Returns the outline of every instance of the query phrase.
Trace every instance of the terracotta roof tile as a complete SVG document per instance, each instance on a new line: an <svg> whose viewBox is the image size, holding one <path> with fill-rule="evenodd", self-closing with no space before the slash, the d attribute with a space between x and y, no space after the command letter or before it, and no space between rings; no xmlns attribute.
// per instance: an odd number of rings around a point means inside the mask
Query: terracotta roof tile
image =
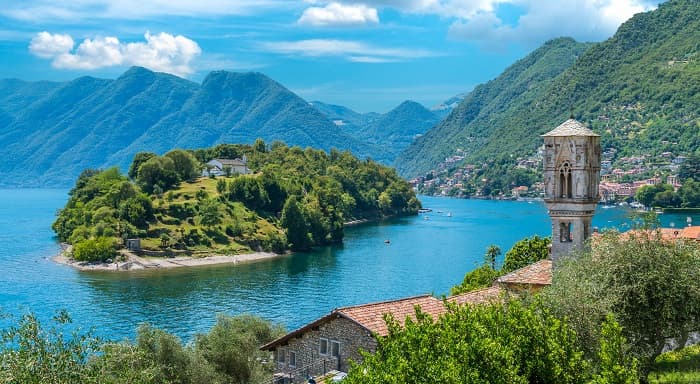
<svg viewBox="0 0 700 384"><path fill-rule="evenodd" d="M429 314L435 318L446 311L442 301L430 295L425 295L403 299L339 308L334 311L354 321L369 330L381 336L388 336L388 329L383 317L384 315L390 313L397 320L403 324L407 316L415 319L415 307L419 305L423 312Z"/></svg>
<svg viewBox="0 0 700 384"><path fill-rule="evenodd" d="M552 279L552 260L544 259L500 277L497 279L497 283L516 284L543 285L551 285Z"/></svg>
<svg viewBox="0 0 700 384"><path fill-rule="evenodd" d="M481 304L498 301L501 297L503 291L502 287L498 285L494 285L494 286L464 293L447 298L448 301L461 305L468 304Z"/></svg>

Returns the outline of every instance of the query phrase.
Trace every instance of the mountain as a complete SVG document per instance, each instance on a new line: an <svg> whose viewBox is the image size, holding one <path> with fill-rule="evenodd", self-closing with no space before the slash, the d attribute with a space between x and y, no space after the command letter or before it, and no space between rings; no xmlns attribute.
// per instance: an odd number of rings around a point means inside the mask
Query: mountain
<svg viewBox="0 0 700 384"><path fill-rule="evenodd" d="M622 25L611 39L594 45L577 43L570 39L557 39L549 42L510 67L495 79L474 89L445 120L418 140L399 156L396 163L403 175L418 175L432 168L461 149L468 163L490 162L503 165L512 165L516 157L534 154L541 143L539 135L556 126L572 114L602 136L603 149L615 148L618 157L636 155L656 156L666 151L676 155L697 151L700 146L700 121L697 108L700 103L700 9L697 0L672 0L659 6L656 10L636 15Z"/></svg>
<svg viewBox="0 0 700 384"><path fill-rule="evenodd" d="M591 45L577 42L569 38L560 38L548 42L508 68L497 78L479 86L465 96L462 102L440 123L417 140L397 157L396 166L402 174L412 176L423 173L433 168L447 157L453 155L460 149L469 154L470 158L482 153L483 149L498 139L496 132L502 130L527 134L530 126L504 126L505 122L514 115L520 114L539 97L543 95L550 82L573 64L577 57ZM509 150L522 143L509 142L507 146L494 147L498 151Z"/></svg>
<svg viewBox="0 0 700 384"><path fill-rule="evenodd" d="M460 104L462 100L466 97L467 93L461 93L450 98L430 108L430 111L437 115L442 119L449 115L450 112Z"/></svg>
<svg viewBox="0 0 700 384"><path fill-rule="evenodd" d="M384 114L372 113L361 114L343 106L333 105L316 101L311 104L350 135L367 142L375 148L380 148L379 152L373 150L372 159L388 164L392 163L402 150L412 143L414 139L424 133L440 121L440 117L417 102L411 101L405 101L392 110Z"/></svg>
<svg viewBox="0 0 700 384"><path fill-rule="evenodd" d="M370 156L368 145L346 134L308 103L278 83L259 73L211 72L201 85L170 75L133 67L114 81L84 77L65 83L0 81L0 122L4 123L0 135L0 155L4 160L0 165L3 185L29 185L40 186L69 185L83 169L116 165L126 170L134 154L139 151L162 153L174 148L197 148L224 142L251 143L259 137L267 141L281 140L291 145L310 146L327 150L331 148L347 149L360 156Z"/></svg>

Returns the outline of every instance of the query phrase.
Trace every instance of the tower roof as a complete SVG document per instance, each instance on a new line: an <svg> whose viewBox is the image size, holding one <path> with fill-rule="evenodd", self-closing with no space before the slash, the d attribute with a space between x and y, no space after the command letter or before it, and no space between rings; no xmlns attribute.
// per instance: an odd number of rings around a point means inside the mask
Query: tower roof
<svg viewBox="0 0 700 384"><path fill-rule="evenodd" d="M542 135L543 137L562 136L600 136L591 130L578 121L574 119L570 118L560 125L551 131Z"/></svg>

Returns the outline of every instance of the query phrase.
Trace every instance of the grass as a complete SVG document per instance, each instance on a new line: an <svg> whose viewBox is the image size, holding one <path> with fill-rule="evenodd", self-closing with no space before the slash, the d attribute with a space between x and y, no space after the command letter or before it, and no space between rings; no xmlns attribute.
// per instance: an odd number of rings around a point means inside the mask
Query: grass
<svg viewBox="0 0 700 384"><path fill-rule="evenodd" d="M661 354L655 361L654 367L648 377L650 383L659 384L681 384L700 383L700 345L692 345L676 351L668 352Z"/></svg>
<svg viewBox="0 0 700 384"><path fill-rule="evenodd" d="M151 236L143 238L141 244L144 249L155 250L161 250L161 244L160 233L167 233L173 242L192 231L197 231L202 241L197 244L188 244L187 249L194 252L207 252L223 254L233 254L248 253L254 251L248 244L261 244L272 234L280 231L272 220L248 209L241 202L231 202L224 199L219 200L220 195L215 188L220 178L200 178L194 181L182 183L178 188L168 192L153 201L156 221L150 224L148 230ZM200 225L199 208L203 200L217 199L221 222L210 227Z"/></svg>

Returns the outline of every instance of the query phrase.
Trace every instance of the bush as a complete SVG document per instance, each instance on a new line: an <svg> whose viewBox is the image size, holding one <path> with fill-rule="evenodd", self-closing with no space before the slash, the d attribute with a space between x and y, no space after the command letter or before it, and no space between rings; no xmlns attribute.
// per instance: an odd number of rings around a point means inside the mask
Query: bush
<svg viewBox="0 0 700 384"><path fill-rule="evenodd" d="M115 242L114 238L106 237L94 237L78 242L73 245L73 259L80 261L104 261L108 259L113 258L116 254Z"/></svg>

